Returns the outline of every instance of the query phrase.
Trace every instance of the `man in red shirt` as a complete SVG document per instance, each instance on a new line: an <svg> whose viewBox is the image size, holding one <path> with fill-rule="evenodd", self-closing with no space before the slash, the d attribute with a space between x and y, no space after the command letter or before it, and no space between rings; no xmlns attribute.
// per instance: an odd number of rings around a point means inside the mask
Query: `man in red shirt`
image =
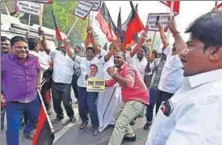
<svg viewBox="0 0 222 145"><path fill-rule="evenodd" d="M122 97L122 101L123 101L117 108L116 117L117 119L116 124L109 142L108 145L120 145L122 142L122 140L136 141L136 136L131 126L129 125L132 120L137 116L138 116L141 111L146 107L144 106L148 104L149 96L148 90L146 86L140 73L136 69L129 65L125 62L125 56L124 52L118 51L114 56L114 62L116 69L110 66L107 70L108 74L113 78L107 81L106 82L106 86L109 87L113 86L115 83L119 83L120 87L121 87Z"/></svg>

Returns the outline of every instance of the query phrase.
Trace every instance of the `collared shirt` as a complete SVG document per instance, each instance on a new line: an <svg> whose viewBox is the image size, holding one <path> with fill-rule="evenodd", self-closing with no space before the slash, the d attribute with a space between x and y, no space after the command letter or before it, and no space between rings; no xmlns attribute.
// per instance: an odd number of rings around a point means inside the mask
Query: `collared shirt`
<svg viewBox="0 0 222 145"><path fill-rule="evenodd" d="M55 83L71 84L72 78L74 72L74 68L75 68L77 64L66 54L65 55L62 51L56 50L51 50L49 55L52 57L53 61L53 71L52 78Z"/></svg>
<svg viewBox="0 0 222 145"><path fill-rule="evenodd" d="M222 104L222 88L221 90L222 82L222 69L211 71L184 78L182 85L169 102L170 102L171 114L167 115L160 109L156 117L149 133L146 145L210 145L222 145Z"/></svg>
<svg viewBox="0 0 222 145"><path fill-rule="evenodd" d="M134 68L130 65L126 63L116 72L120 75L120 76L125 78L127 81L127 87L121 86L120 85L122 93L122 98L123 102L127 102L132 100L141 102L145 104L148 104L149 95L148 90L141 75L138 71L138 70ZM116 82L116 80L112 78L113 79L109 79L111 80L106 81L106 86L110 87L114 85Z"/></svg>
<svg viewBox="0 0 222 145"><path fill-rule="evenodd" d="M77 85L80 87L86 87L86 81L85 79L86 73L87 75L90 71L90 65L95 63L98 68L98 74L99 78L104 79L104 63L105 65L104 55L106 54L102 49L101 54L97 55L91 60L89 62L86 57L74 56L73 59L75 62L79 64L81 72L77 82Z"/></svg>
<svg viewBox="0 0 222 145"><path fill-rule="evenodd" d="M163 69L162 72L159 83L158 88L159 90L170 93L174 94L176 91L181 85L184 77L183 76L183 65L179 57L179 55L172 55L172 49L169 45L164 51L164 52L167 56L165 64Z"/></svg>
<svg viewBox="0 0 222 145"><path fill-rule="evenodd" d="M9 53L1 57L1 75L2 79L1 79L3 95L5 96L6 102L16 101L18 102L27 103L33 101L36 97L36 93L38 81L38 73L40 70L40 65L38 61L38 58L34 56L29 54L27 58L24 63L24 64L20 63L16 55L12 54L13 53Z"/></svg>

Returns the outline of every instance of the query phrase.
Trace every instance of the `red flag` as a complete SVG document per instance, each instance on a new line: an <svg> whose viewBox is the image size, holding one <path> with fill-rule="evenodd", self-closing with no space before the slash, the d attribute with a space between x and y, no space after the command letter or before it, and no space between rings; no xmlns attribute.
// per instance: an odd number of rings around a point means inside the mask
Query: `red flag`
<svg viewBox="0 0 222 145"><path fill-rule="evenodd" d="M132 14L130 19L127 25L126 31L125 32L125 36L124 45L123 49L125 49L131 46L136 42L135 38L137 38L137 34L143 30L145 29L145 28L138 14L133 5L132 1L130 1L130 3L132 10Z"/></svg>
<svg viewBox="0 0 222 145"><path fill-rule="evenodd" d="M103 2L102 6L97 15L96 18L99 24L101 29L106 36L107 40L110 42L111 42L117 39L117 37L115 33L116 29L116 27L111 17L106 5L105 6L105 2Z"/></svg>
<svg viewBox="0 0 222 145"><path fill-rule="evenodd" d="M36 129L36 131L33 138L32 145L52 145L54 140L54 131L52 127L50 127L49 122L51 125L51 122L50 121L47 113L46 110L44 103L42 99L42 97L39 91L38 90L38 94L40 98L41 104L40 113L37 126Z"/></svg>
<svg viewBox="0 0 222 145"><path fill-rule="evenodd" d="M217 5L217 9L222 10L222 1L221 3Z"/></svg>
<svg viewBox="0 0 222 145"><path fill-rule="evenodd" d="M62 41L62 38L60 30L58 26L58 24L54 13L52 9L51 11L52 15L54 24L55 26L56 34L57 40Z"/></svg>
<svg viewBox="0 0 222 145"><path fill-rule="evenodd" d="M172 0L174 1L173 5L174 3L173 7L173 11L175 15L178 15L180 10L180 1L178 0ZM159 1L164 4L170 8L171 8L171 2L173 1Z"/></svg>

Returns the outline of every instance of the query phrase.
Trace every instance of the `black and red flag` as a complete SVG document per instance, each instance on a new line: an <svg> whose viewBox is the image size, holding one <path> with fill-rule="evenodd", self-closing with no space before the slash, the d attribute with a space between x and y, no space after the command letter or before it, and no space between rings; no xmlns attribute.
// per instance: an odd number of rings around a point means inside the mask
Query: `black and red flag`
<svg viewBox="0 0 222 145"><path fill-rule="evenodd" d="M57 40L60 41L62 41L62 37L60 29L59 29L57 21L54 13L52 9L51 11L52 15L55 28Z"/></svg>
<svg viewBox="0 0 222 145"><path fill-rule="evenodd" d="M40 91L38 89L38 94L41 102L41 106L40 111L38 122L36 129L36 131L33 138L32 145L53 145L54 137L55 139L54 130L52 126L51 122L47 113L46 108L43 101Z"/></svg>
<svg viewBox="0 0 222 145"><path fill-rule="evenodd" d="M125 37L124 42L123 49L125 49L129 47L130 47L136 43L136 42L135 38L136 40L138 33L139 33L143 30L145 30L144 24L142 22L138 14L133 5L132 1L130 1L130 5L132 10L132 14L130 18L128 24L127 22L125 33Z"/></svg>
<svg viewBox="0 0 222 145"><path fill-rule="evenodd" d="M110 42L114 41L114 39L115 41L117 37L116 34L116 27L113 21L105 3L104 1L103 3L100 10L99 11L96 17L97 20L99 24L101 29L106 36L107 40Z"/></svg>
<svg viewBox="0 0 222 145"><path fill-rule="evenodd" d="M174 15L178 15L180 10L180 0L174 0L170 1L159 1L164 4L170 8L171 8L171 5L173 1L173 11Z"/></svg>
<svg viewBox="0 0 222 145"><path fill-rule="evenodd" d="M120 38L120 42L124 42L123 41L125 37L124 38L125 32L122 27L121 11L121 7L119 10L119 11L117 23L117 26L116 33L119 40Z"/></svg>

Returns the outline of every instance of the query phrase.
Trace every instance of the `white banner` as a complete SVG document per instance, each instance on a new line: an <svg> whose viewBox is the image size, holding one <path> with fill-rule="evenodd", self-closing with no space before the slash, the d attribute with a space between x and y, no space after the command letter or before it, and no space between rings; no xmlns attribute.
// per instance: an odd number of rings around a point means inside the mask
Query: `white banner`
<svg viewBox="0 0 222 145"><path fill-rule="evenodd" d="M79 1L79 2L76 7L73 13L75 15L78 17L79 17L85 20L86 18L89 14L93 6L93 4L83 1Z"/></svg>
<svg viewBox="0 0 222 145"><path fill-rule="evenodd" d="M159 21L162 27L165 29L168 23L170 16L170 14L168 13L151 13L148 15L147 24L147 25L149 29L149 31L159 31L158 27L156 26L156 22Z"/></svg>
<svg viewBox="0 0 222 145"><path fill-rule="evenodd" d="M102 2L100 1L95 1L87 0L87 2L93 4L92 12L93 11L98 11L100 8Z"/></svg>
<svg viewBox="0 0 222 145"><path fill-rule="evenodd" d="M40 13L40 4L38 3L27 1L16 1L16 9L14 10L21 12L33 15L39 15Z"/></svg>

